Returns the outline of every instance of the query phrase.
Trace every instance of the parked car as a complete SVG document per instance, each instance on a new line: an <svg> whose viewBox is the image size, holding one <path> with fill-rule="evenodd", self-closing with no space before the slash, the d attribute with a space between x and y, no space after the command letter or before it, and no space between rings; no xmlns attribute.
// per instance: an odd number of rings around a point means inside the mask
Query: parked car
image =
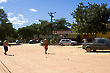
<svg viewBox="0 0 110 73"><path fill-rule="evenodd" d="M41 40L40 43L41 46L45 45L44 44L44 40Z"/></svg>
<svg viewBox="0 0 110 73"><path fill-rule="evenodd" d="M39 43L39 40L29 40L28 43L31 44Z"/></svg>
<svg viewBox="0 0 110 73"><path fill-rule="evenodd" d="M82 44L83 46L82 45L83 49L84 49L88 52L92 51L101 50L110 50L110 40L105 38L95 38L93 42L89 43L84 43Z"/></svg>
<svg viewBox="0 0 110 73"><path fill-rule="evenodd" d="M33 40L29 40L29 44L33 44Z"/></svg>
<svg viewBox="0 0 110 73"><path fill-rule="evenodd" d="M0 46L4 45L3 44L3 41L1 39L0 41Z"/></svg>
<svg viewBox="0 0 110 73"><path fill-rule="evenodd" d="M22 43L22 41L20 40L16 40L17 45L18 44Z"/></svg>
<svg viewBox="0 0 110 73"><path fill-rule="evenodd" d="M33 40L33 42L37 43L41 42L38 40Z"/></svg>
<svg viewBox="0 0 110 73"><path fill-rule="evenodd" d="M77 41L73 41L69 39L62 39L59 41L59 45L63 46L64 45L72 45L73 46L77 44Z"/></svg>

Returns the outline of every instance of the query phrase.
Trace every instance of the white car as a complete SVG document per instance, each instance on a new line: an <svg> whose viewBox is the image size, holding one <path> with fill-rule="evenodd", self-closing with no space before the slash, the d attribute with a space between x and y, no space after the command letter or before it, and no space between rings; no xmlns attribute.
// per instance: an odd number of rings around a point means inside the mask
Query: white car
<svg viewBox="0 0 110 73"><path fill-rule="evenodd" d="M69 39L62 39L59 41L59 45L63 46L64 45L72 45L73 46L77 44L77 41L73 41Z"/></svg>

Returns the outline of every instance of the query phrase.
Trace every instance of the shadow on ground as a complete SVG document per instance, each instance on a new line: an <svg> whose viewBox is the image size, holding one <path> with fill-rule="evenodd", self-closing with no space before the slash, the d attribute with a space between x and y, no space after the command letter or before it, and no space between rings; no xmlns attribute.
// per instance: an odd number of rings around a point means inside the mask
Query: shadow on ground
<svg viewBox="0 0 110 73"><path fill-rule="evenodd" d="M15 56L12 54L7 54L7 56Z"/></svg>
<svg viewBox="0 0 110 73"><path fill-rule="evenodd" d="M46 53L49 55L55 55L55 53Z"/></svg>

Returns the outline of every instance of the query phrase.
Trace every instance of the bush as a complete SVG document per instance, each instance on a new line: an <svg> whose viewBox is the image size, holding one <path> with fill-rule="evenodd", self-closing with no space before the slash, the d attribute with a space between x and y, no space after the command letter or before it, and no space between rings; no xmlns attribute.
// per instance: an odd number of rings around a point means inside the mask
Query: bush
<svg viewBox="0 0 110 73"><path fill-rule="evenodd" d="M55 39L53 37L51 40L50 38L50 42L51 46L53 44L55 44Z"/></svg>

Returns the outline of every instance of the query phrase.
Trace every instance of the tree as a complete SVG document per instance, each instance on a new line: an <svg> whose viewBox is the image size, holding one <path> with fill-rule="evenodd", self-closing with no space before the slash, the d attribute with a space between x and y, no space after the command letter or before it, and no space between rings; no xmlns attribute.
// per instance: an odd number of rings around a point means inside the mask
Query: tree
<svg viewBox="0 0 110 73"><path fill-rule="evenodd" d="M73 24L71 24L71 28L73 33L78 33L78 28L77 24L73 22Z"/></svg>
<svg viewBox="0 0 110 73"><path fill-rule="evenodd" d="M12 22L11 24L7 18L7 15L3 9L0 9L0 23L1 21L0 26L0 36L1 34L0 39L5 39L11 36L12 34L13 29Z"/></svg>
<svg viewBox="0 0 110 73"><path fill-rule="evenodd" d="M3 9L0 9L0 19L1 25L6 23L7 21L8 23L7 15Z"/></svg>
<svg viewBox="0 0 110 73"><path fill-rule="evenodd" d="M18 31L19 35L21 38L22 39L32 39L33 37L33 31L28 25L27 27L19 28Z"/></svg>
<svg viewBox="0 0 110 73"><path fill-rule="evenodd" d="M33 32L33 37L36 37L36 35L38 39L40 35L40 26L41 28L40 24L33 23L30 27L31 30L32 28Z"/></svg>
<svg viewBox="0 0 110 73"><path fill-rule="evenodd" d="M44 35L48 35L51 34L52 30L51 32L52 26L49 22L44 20L40 20L41 23L39 28L40 30L40 34Z"/></svg>
<svg viewBox="0 0 110 73"><path fill-rule="evenodd" d="M101 32L105 32L106 30L106 24L108 21L109 16L110 12L109 14L107 7L106 9L107 4L98 4L100 5L93 3L95 4L92 4L88 3L88 6L84 6L83 3L80 3L74 12L73 11L71 15L74 16L72 17L76 19L78 30L78 32L83 33L90 33L95 32L93 33Z"/></svg>
<svg viewBox="0 0 110 73"><path fill-rule="evenodd" d="M20 28L18 29L18 33L21 38L23 39L27 39L40 38L50 38L50 37L52 34L53 30L65 30L70 29L67 27L71 24L65 21L67 20L63 19L58 19L60 20L56 20L56 22L53 22L51 23L45 20L40 20L41 23L38 24L34 23L31 25L26 27Z"/></svg>
<svg viewBox="0 0 110 73"><path fill-rule="evenodd" d="M17 30L13 28L12 35L10 36L14 39L18 39L19 38L18 33L18 31Z"/></svg>
<svg viewBox="0 0 110 73"><path fill-rule="evenodd" d="M68 27L70 26L70 22L69 24L65 19L66 18L62 18L60 19L56 19L54 25L53 29L54 27L56 31L57 30L68 30L69 28Z"/></svg>

